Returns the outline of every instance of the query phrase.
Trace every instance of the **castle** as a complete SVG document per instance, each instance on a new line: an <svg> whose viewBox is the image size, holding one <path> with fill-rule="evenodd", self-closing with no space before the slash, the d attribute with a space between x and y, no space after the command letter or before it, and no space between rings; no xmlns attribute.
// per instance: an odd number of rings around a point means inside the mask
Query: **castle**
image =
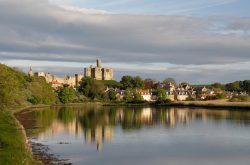
<svg viewBox="0 0 250 165"><path fill-rule="evenodd" d="M49 73L41 72L37 72L33 73L33 71L31 67L28 73L29 76L33 76L44 77L47 83L51 84L53 88L57 88L64 85L67 85L71 87L75 87L79 85L79 83L83 77L91 77L97 80L113 80L113 69L109 68L102 68L101 65L101 60L99 59L97 59L97 66L93 68L92 66L88 67L89 68L84 68L84 75L82 74L76 74L73 76L65 75L67 76L61 77Z"/></svg>
<svg viewBox="0 0 250 165"><path fill-rule="evenodd" d="M101 65L101 60L99 59L97 59L96 63L96 67L91 66L84 69L84 75L85 77L89 77L93 78L97 80L113 80L113 69L109 68L102 68Z"/></svg>

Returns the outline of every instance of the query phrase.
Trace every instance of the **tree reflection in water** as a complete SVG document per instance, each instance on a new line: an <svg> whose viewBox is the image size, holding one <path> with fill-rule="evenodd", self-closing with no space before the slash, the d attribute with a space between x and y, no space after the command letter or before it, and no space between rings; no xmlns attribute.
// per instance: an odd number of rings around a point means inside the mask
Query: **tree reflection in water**
<svg viewBox="0 0 250 165"><path fill-rule="evenodd" d="M146 127L149 129L159 125L167 128L168 129L174 129L179 124L183 125L185 126L195 120L199 120L205 122L209 120L213 120L219 122L222 120L228 119L232 120L236 124L248 124L246 119L250 119L250 112L246 111L215 110L200 109L170 108L139 108L137 107L133 108L119 107L121 108L113 107L91 106L76 106L72 107L66 107L46 109L32 112L30 116L35 117L36 125L38 129L32 133L41 138L51 135L63 133L76 136L77 137L84 138L87 144L96 144L98 150L101 150L103 143L110 143L114 134L115 127L120 126L123 131L136 130Z"/></svg>

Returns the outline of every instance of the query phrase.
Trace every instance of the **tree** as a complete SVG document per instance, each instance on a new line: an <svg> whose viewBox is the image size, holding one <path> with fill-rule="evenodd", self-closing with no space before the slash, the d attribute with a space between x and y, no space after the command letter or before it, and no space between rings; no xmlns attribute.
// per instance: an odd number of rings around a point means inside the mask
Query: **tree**
<svg viewBox="0 0 250 165"><path fill-rule="evenodd" d="M211 86L214 88L218 89L225 90L225 85L222 84L217 82L217 83L212 84Z"/></svg>
<svg viewBox="0 0 250 165"><path fill-rule="evenodd" d="M152 79L148 78L149 79L145 79L144 82L144 89L153 89L154 87L154 82L156 82Z"/></svg>
<svg viewBox="0 0 250 165"><path fill-rule="evenodd" d="M69 87L64 87L62 88L57 91L59 100L64 104L72 102L76 96L76 93L74 89Z"/></svg>
<svg viewBox="0 0 250 165"><path fill-rule="evenodd" d="M130 88L135 89L133 88L140 89L144 87L144 83L141 77L137 76L136 77L128 76L123 76L120 83L122 84L123 89L127 89Z"/></svg>
<svg viewBox="0 0 250 165"><path fill-rule="evenodd" d="M176 85L176 80L173 78L167 78L163 80L163 82L164 84L171 83L175 85Z"/></svg>
<svg viewBox="0 0 250 165"><path fill-rule="evenodd" d="M133 88L140 89L144 87L144 83L141 77L137 76L133 78L132 83L133 84Z"/></svg>
<svg viewBox="0 0 250 165"><path fill-rule="evenodd" d="M243 83L242 87L244 91L246 91L250 96L250 80L247 80L243 81L242 85Z"/></svg>
<svg viewBox="0 0 250 165"><path fill-rule="evenodd" d="M226 90L229 91L240 91L241 90L240 86L240 82L238 81L232 83L226 84Z"/></svg>
<svg viewBox="0 0 250 165"><path fill-rule="evenodd" d="M136 92L135 92L133 100L135 102L140 102L144 101L144 100L140 93Z"/></svg>
<svg viewBox="0 0 250 165"><path fill-rule="evenodd" d="M133 81L132 83L133 78L134 77L130 76L126 75L128 76L123 76L120 82L122 85L123 89L132 88L133 88Z"/></svg>
<svg viewBox="0 0 250 165"><path fill-rule="evenodd" d="M82 93L84 95L88 97L90 94L91 89L94 83L94 79L90 77L84 77L80 82L80 84L78 88L78 91Z"/></svg>
<svg viewBox="0 0 250 165"><path fill-rule="evenodd" d="M109 100L114 101L117 99L116 95L118 94L113 90L111 90L108 92Z"/></svg>
<svg viewBox="0 0 250 165"><path fill-rule="evenodd" d="M134 99L133 98L131 90L127 89L126 89L124 94L124 98L123 98L126 102L130 102Z"/></svg>
<svg viewBox="0 0 250 165"><path fill-rule="evenodd" d="M92 99L98 99L102 98L104 90L105 90L105 88L103 84L97 81L92 78L88 77L84 77L84 79L83 77L78 88L78 91L87 97L91 98Z"/></svg>
<svg viewBox="0 0 250 165"><path fill-rule="evenodd" d="M161 88L160 87L157 91L157 102L164 102L167 98L166 90Z"/></svg>

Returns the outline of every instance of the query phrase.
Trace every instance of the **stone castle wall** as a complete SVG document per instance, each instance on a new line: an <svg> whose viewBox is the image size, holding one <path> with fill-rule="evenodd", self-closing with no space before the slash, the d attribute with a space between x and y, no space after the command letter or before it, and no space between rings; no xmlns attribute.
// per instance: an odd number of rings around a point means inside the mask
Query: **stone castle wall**
<svg viewBox="0 0 250 165"><path fill-rule="evenodd" d="M48 73L41 72L37 72L33 74L32 68L31 67L28 73L31 76L35 76L33 75L40 77L44 77L46 81L56 87L61 86L64 84L74 87L78 85L81 80L84 76L87 77L91 77L97 80L113 80L113 69L109 68L102 68L101 65L101 60L98 59L97 62L97 66L95 67L89 66L91 67L84 68L84 75L80 74L76 74L73 76L69 76L61 77Z"/></svg>
<svg viewBox="0 0 250 165"><path fill-rule="evenodd" d="M96 67L93 67L91 66L84 69L84 75L85 77L89 77L93 78L97 80L113 80L113 69L109 68L102 68L101 66L101 62L98 58Z"/></svg>

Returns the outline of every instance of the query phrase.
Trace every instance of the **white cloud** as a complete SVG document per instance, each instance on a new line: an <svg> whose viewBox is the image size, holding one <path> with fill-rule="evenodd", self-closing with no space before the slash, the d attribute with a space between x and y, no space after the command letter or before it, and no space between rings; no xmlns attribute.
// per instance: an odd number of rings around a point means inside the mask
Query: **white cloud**
<svg viewBox="0 0 250 165"><path fill-rule="evenodd" d="M97 10L91 9L84 9L68 7L61 8L50 4L44 0L22 0L22 2L17 0L1 0L0 5L0 61L17 60L30 60L35 63L38 61L57 61L63 63L85 63L92 62L98 57L109 63L116 63L117 65L126 63L132 65L120 65L124 68L116 67L120 75L127 70L128 74L139 73L147 77L147 75L162 77L176 76L179 80L184 79L188 79L194 82L197 75L205 81L209 81L216 77L210 74L220 75L220 81L228 81L232 79L238 79L246 76L246 80L250 75L250 69L242 68L242 62L250 62L250 36L244 33L250 31L250 18L240 18L236 19L232 17L210 18L176 16L158 16L136 15L112 14ZM160 63L164 63L165 66L156 66ZM169 67L169 65L175 65L177 68ZM221 22L223 26L218 26L218 22ZM228 73L236 73L233 76ZM219 66L225 66L224 69ZM232 69L227 66L233 66Z"/></svg>

